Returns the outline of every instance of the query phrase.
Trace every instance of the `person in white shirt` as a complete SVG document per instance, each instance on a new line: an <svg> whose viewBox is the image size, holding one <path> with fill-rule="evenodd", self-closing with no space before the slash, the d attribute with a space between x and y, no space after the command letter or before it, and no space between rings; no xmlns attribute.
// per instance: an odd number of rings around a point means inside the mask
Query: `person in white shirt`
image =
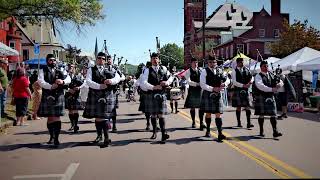
<svg viewBox="0 0 320 180"><path fill-rule="evenodd" d="M186 71L185 76L186 79L189 85L188 94L185 103L184 107L186 108L190 108L190 113L192 121L192 128L195 128L195 108L199 108L198 112L200 121L200 130L203 131L206 127L203 122L203 120L204 112L200 110L201 93L200 80L200 73L201 71L199 67L198 69L198 62L196 58L192 58L191 61L191 67Z"/></svg>
<svg viewBox="0 0 320 180"><path fill-rule="evenodd" d="M95 122L97 133L97 138L92 142L99 143L102 139L102 129L104 133L104 140L103 147L107 147L111 142L109 138L108 129L110 128L107 120L112 118L114 110L116 99L115 95L113 91L113 86L120 82L120 77L116 70L110 66L105 67L106 56L104 52L99 52L97 56L97 60L95 66L88 69L86 78L86 82L90 89L89 90L88 98L83 115L83 117L88 118L95 118Z"/></svg>
<svg viewBox="0 0 320 180"><path fill-rule="evenodd" d="M241 116L241 109L243 106L246 110L247 124L247 128L255 127L251 124L250 115L251 117L251 115L249 99L249 94L248 90L251 85L253 82L253 78L248 68L244 66L243 62L243 58L237 58L237 64L236 68L232 70L232 77L234 88L234 92L232 98L232 107L236 107L236 116L238 125L236 126L241 127L242 127L240 118Z"/></svg>
<svg viewBox="0 0 320 180"><path fill-rule="evenodd" d="M215 114L216 117L215 120L218 132L218 142L223 142L221 141L227 137L222 133L222 119L221 115L223 112L223 99L221 95L221 91L225 89L224 88L229 82L227 78L223 74L222 69L218 68L217 61L214 57L209 56L208 63L208 67L201 71L200 80L200 86L203 90L201 102L201 110L206 114L205 118L207 126L207 130L205 136L206 137L210 137L211 114Z"/></svg>
<svg viewBox="0 0 320 180"><path fill-rule="evenodd" d="M173 82L173 78L167 68L158 64L160 63L159 54L153 53L151 56L151 60L152 66L144 71L142 78L142 86L148 91L145 95L145 112L150 113L151 115L151 121L153 128L153 134L151 139L156 139L157 135L157 123L156 118L159 117L159 123L162 135L161 143L165 143L169 136L166 131L165 124L165 120L163 116L167 111L166 106L166 88Z"/></svg>
<svg viewBox="0 0 320 180"><path fill-rule="evenodd" d="M260 133L259 135L263 137L265 136L264 131L263 124L264 126L264 116L270 116L270 122L272 126L273 130L273 137L278 137L283 135L279 132L277 128L277 121L276 117L277 111L275 99L275 92L277 92L279 88L283 86L283 83L281 79L278 83L275 77L272 73L268 71L268 62L263 60L260 64L261 72L256 75L255 78L256 94L255 99L255 115L259 115L258 121L260 129Z"/></svg>
<svg viewBox="0 0 320 180"><path fill-rule="evenodd" d="M39 117L48 117L47 123L47 127L49 131L50 137L48 144L52 144L52 140L55 147L59 146L60 142L59 143L59 138L61 127L61 121L60 116L63 116L65 108L64 105L65 101L64 92L64 86L69 84L71 81L70 77L66 71L62 71L57 68L56 63L56 59L53 54L48 54L46 58L47 66L40 70L39 73L38 80L39 84L42 88L42 96L40 105L37 113Z"/></svg>

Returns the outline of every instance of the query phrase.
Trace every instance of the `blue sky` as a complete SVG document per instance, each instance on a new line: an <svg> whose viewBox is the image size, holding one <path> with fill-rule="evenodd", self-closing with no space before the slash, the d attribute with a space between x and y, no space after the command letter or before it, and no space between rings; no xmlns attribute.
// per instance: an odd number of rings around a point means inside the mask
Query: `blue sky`
<svg viewBox="0 0 320 180"><path fill-rule="evenodd" d="M103 20L98 22L95 26L84 28L82 34L78 35L75 29L69 27L61 32L61 40L64 45L68 44L75 45L83 51L93 54L96 36L98 39L98 48L102 51L103 40L106 40L108 49L110 54L124 57L124 59L128 59L128 63L133 64L145 63L148 59L148 49L155 51L156 42L155 37L158 36L161 42L161 46L167 43L175 43L183 47L183 0L103 0L104 6L104 12L107 17ZM295 19L301 20L308 19L310 24L320 30L320 20L316 8L320 7L320 0L282 0L281 5L281 11L284 13L290 13L290 19L291 23ZM263 6L269 13L271 0L236 0L235 2L244 6L253 11L260 11ZM207 15L209 15L220 5L227 1L225 0L207 0Z"/></svg>

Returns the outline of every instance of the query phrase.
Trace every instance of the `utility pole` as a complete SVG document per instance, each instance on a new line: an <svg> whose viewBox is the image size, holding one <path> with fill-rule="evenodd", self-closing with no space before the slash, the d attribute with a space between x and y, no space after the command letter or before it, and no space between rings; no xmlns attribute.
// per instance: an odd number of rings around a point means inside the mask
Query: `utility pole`
<svg viewBox="0 0 320 180"><path fill-rule="evenodd" d="M206 15L206 0L203 0L202 9L203 7L203 15L202 24L203 22L202 27L202 50L203 52L202 51L203 63L203 68L204 66L206 54L205 51L205 31Z"/></svg>

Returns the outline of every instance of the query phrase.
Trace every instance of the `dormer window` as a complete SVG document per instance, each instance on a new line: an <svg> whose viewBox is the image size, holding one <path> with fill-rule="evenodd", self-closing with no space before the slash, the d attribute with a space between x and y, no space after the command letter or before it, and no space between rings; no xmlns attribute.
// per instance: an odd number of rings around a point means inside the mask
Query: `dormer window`
<svg viewBox="0 0 320 180"><path fill-rule="evenodd" d="M231 13L235 13L236 12L236 8L235 10L232 3L231 6Z"/></svg>
<svg viewBox="0 0 320 180"><path fill-rule="evenodd" d="M263 38L264 36L265 38L265 29L259 29L259 37Z"/></svg>
<svg viewBox="0 0 320 180"><path fill-rule="evenodd" d="M228 21L231 20L232 20L232 18L229 14L229 11L227 11L226 16Z"/></svg>
<svg viewBox="0 0 320 180"><path fill-rule="evenodd" d="M243 11L242 10L241 15L242 21L246 21L247 20L247 16L246 18Z"/></svg>

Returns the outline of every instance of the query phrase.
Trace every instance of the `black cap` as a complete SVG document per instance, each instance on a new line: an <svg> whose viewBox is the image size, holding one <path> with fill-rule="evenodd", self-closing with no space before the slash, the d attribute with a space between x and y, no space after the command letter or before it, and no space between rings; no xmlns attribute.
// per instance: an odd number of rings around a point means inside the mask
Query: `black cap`
<svg viewBox="0 0 320 180"><path fill-rule="evenodd" d="M99 52L97 56L105 56L105 53L101 52Z"/></svg>
<svg viewBox="0 0 320 180"><path fill-rule="evenodd" d="M106 58L108 59L111 58L110 54L109 56L108 54Z"/></svg>
<svg viewBox="0 0 320 180"><path fill-rule="evenodd" d="M52 54L47 54L46 59L47 61L52 58L54 58L56 57Z"/></svg>
<svg viewBox="0 0 320 180"><path fill-rule="evenodd" d="M151 58L154 57L159 57L159 54L154 52L151 54Z"/></svg>
<svg viewBox="0 0 320 180"><path fill-rule="evenodd" d="M268 63L268 62L264 60L262 62L261 60L260 67L263 65L269 64Z"/></svg>
<svg viewBox="0 0 320 180"><path fill-rule="evenodd" d="M196 58L192 57L191 59L191 63L192 62L198 61Z"/></svg>
<svg viewBox="0 0 320 180"><path fill-rule="evenodd" d="M244 59L240 57L236 59L237 64L238 63L244 60Z"/></svg>

